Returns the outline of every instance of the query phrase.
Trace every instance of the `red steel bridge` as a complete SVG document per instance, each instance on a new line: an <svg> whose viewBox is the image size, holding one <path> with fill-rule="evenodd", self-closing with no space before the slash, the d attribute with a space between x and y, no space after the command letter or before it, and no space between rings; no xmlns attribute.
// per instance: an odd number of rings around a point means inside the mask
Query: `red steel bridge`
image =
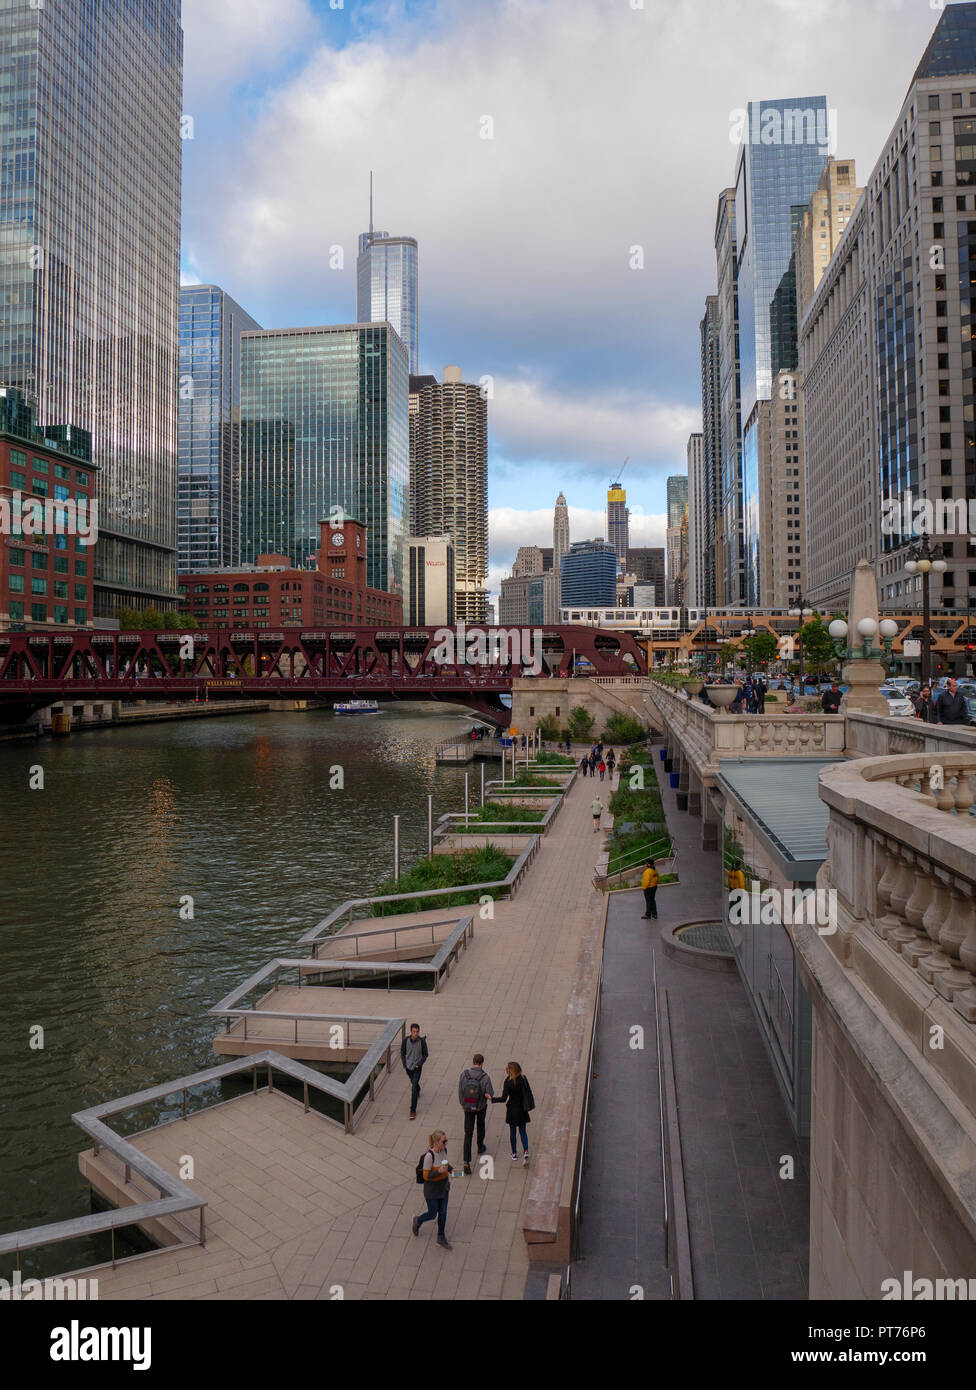
<svg viewBox="0 0 976 1390"><path fill-rule="evenodd" d="M646 672L646 654L631 635L581 626L531 628L469 627L454 628L284 628L274 631L217 630L138 632L39 630L0 633L0 722L15 722L44 707L67 700L208 700L231 698L331 700L370 697L381 701L436 700L467 705L489 721L505 725L508 711L499 697L511 693L514 676L568 676L579 664L588 676L638 675Z"/></svg>

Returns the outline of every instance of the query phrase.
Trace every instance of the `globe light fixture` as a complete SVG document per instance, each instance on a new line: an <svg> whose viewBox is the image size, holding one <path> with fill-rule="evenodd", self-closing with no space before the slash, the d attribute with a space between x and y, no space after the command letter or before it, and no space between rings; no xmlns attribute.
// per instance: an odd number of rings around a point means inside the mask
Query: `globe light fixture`
<svg viewBox="0 0 976 1390"><path fill-rule="evenodd" d="M947 568L941 545L932 546L927 534L924 530L920 537L909 549L905 563L906 572L911 575L920 574L922 579L923 615L921 676L923 686L931 683L931 642L930 573L943 574Z"/></svg>
<svg viewBox="0 0 976 1390"><path fill-rule="evenodd" d="M860 620L857 625L857 629L860 636L866 640L874 637L878 630L878 624L873 618L867 617Z"/></svg>
<svg viewBox="0 0 976 1390"><path fill-rule="evenodd" d="M837 642L847 637L848 631L848 625L843 619L836 619L829 624L828 629L829 635Z"/></svg>

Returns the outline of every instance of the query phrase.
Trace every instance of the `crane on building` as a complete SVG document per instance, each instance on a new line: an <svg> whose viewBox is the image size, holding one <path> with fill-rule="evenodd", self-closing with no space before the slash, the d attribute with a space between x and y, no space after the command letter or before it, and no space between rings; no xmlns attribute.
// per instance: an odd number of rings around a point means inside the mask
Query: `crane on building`
<svg viewBox="0 0 976 1390"><path fill-rule="evenodd" d="M624 461L623 465L622 465L616 481L611 480L610 485L611 488L619 487L622 476L629 461L629 456L627 456Z"/></svg>

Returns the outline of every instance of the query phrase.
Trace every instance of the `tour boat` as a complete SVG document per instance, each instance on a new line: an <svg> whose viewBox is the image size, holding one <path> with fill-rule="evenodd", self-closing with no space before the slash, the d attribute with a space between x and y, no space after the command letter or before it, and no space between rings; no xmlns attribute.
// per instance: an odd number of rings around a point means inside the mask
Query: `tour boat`
<svg viewBox="0 0 976 1390"><path fill-rule="evenodd" d="M374 714L379 712L379 707L376 700L366 699L355 699L333 704L333 713L338 714L347 714L351 715Z"/></svg>

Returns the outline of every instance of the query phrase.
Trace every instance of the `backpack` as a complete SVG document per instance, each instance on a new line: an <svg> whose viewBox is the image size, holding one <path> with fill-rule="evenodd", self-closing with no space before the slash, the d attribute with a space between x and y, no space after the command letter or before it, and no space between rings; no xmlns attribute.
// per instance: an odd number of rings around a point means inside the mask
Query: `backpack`
<svg viewBox="0 0 976 1390"><path fill-rule="evenodd" d="M416 1183L423 1184L425 1180L424 1173L424 1160L429 1152L433 1158L433 1151L429 1149L422 1154L420 1159L416 1166Z"/></svg>
<svg viewBox="0 0 976 1390"><path fill-rule="evenodd" d="M534 1097L529 1083L527 1078L523 1075L521 1078L524 1084L523 1097L525 1112L531 1112L535 1107Z"/></svg>
<svg viewBox="0 0 976 1390"><path fill-rule="evenodd" d="M461 1101L462 1109L468 1112L475 1112L479 1110L484 1096L483 1082L484 1074L480 1077L470 1077L464 1081L461 1091Z"/></svg>

